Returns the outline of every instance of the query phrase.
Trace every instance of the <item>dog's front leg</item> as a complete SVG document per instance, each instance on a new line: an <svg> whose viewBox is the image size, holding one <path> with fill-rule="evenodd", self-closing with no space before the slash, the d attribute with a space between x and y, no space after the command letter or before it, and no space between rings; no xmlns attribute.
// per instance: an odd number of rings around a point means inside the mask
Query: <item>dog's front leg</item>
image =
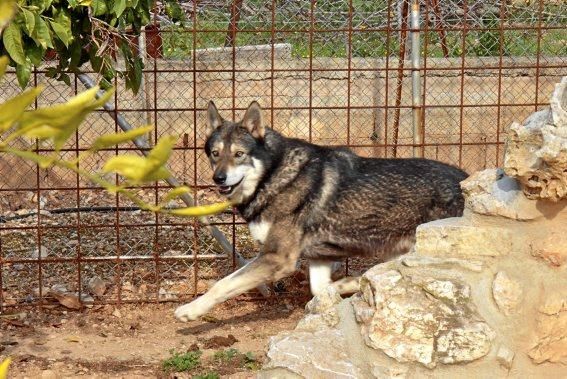
<svg viewBox="0 0 567 379"><path fill-rule="evenodd" d="M187 321L194 320L210 311L214 306L267 282L275 281L280 279L293 273L295 269L296 259L282 261L280 257L274 253L269 254L261 254L252 261L238 270L216 283L203 295L190 303L184 305L177 308L175 312L175 317L182 321Z"/></svg>

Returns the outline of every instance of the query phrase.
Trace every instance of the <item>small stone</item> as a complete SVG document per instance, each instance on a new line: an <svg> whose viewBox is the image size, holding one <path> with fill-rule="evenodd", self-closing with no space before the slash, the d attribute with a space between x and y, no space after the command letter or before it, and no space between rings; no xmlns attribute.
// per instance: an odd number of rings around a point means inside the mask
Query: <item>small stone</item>
<svg viewBox="0 0 567 379"><path fill-rule="evenodd" d="M357 378L364 377L349 356L345 336L335 328L314 332L300 331L284 332L270 339L270 347L268 353L269 362L264 368L284 368L306 378Z"/></svg>
<svg viewBox="0 0 567 379"><path fill-rule="evenodd" d="M329 326L321 314L308 314L299 321L295 329L295 330L310 331L315 331L319 330L328 329Z"/></svg>
<svg viewBox="0 0 567 379"><path fill-rule="evenodd" d="M117 318L121 318L122 316L122 315L118 308L116 308L112 313L113 316Z"/></svg>
<svg viewBox="0 0 567 379"><path fill-rule="evenodd" d="M519 282L509 277L504 271L501 271L496 274L492 287L493 297L500 310L507 316L513 314L521 301L523 293L521 286Z"/></svg>
<svg viewBox="0 0 567 379"><path fill-rule="evenodd" d="M408 369L405 367L387 367L376 365L374 365L372 369L372 374L375 379L403 379L407 377L407 373Z"/></svg>
<svg viewBox="0 0 567 379"><path fill-rule="evenodd" d="M48 257L49 253L48 249L44 246L41 246L40 249L35 248L31 253L31 258L36 259L40 259L38 258L44 259Z"/></svg>
<svg viewBox="0 0 567 379"><path fill-rule="evenodd" d="M325 312L332 308L342 300L341 296L334 287L328 286L323 292L319 294L314 297L307 303L306 308L307 311L312 314L320 314Z"/></svg>
<svg viewBox="0 0 567 379"><path fill-rule="evenodd" d="M102 297L106 291L106 284L100 277L96 276L90 279L87 285L88 287L89 292L98 297Z"/></svg>
<svg viewBox="0 0 567 379"><path fill-rule="evenodd" d="M51 370L43 370L41 373L41 378L44 379L58 379L59 377L59 376L55 371Z"/></svg>
<svg viewBox="0 0 567 379"><path fill-rule="evenodd" d="M496 359L501 365L509 370L511 369L514 357L515 356L514 352L503 346L502 346L498 349Z"/></svg>

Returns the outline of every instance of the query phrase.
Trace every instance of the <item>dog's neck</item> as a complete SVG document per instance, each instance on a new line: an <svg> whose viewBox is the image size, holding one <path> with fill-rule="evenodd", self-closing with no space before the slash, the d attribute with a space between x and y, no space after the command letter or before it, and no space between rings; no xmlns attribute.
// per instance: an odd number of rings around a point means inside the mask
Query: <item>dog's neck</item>
<svg viewBox="0 0 567 379"><path fill-rule="evenodd" d="M296 179L304 165L309 161L309 156L304 149L300 149L293 146L289 146L287 138L276 132L270 129L267 129L266 137L264 147L270 158L266 163L265 172L262 179L259 183L254 194L237 206L237 208L244 219L248 222L250 222L258 218L269 203L283 190L292 182Z"/></svg>

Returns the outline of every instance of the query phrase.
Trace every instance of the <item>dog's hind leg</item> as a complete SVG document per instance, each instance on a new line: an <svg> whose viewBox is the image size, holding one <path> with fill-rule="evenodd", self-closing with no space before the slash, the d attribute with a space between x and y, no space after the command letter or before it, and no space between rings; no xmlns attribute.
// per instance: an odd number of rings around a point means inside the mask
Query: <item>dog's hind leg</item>
<svg viewBox="0 0 567 379"><path fill-rule="evenodd" d="M337 262L320 260L309 260L309 273L310 287L312 295L315 296L323 291L327 287L330 285L334 287L340 295L357 293L360 287L359 282L361 277L345 277L333 282L331 278L334 266L335 266Z"/></svg>
<svg viewBox="0 0 567 379"><path fill-rule="evenodd" d="M309 260L309 275L310 289L313 296L315 296L320 293L328 286L331 284L331 276L334 263L333 261L315 260Z"/></svg>

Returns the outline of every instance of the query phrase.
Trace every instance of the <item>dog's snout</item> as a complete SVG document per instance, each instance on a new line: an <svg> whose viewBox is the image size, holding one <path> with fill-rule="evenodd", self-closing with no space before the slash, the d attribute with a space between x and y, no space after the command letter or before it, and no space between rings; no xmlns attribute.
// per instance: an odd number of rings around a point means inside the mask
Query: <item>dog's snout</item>
<svg viewBox="0 0 567 379"><path fill-rule="evenodd" d="M222 172L218 172L213 175L213 179L214 181L217 185L221 185L225 183L227 177L226 173Z"/></svg>

